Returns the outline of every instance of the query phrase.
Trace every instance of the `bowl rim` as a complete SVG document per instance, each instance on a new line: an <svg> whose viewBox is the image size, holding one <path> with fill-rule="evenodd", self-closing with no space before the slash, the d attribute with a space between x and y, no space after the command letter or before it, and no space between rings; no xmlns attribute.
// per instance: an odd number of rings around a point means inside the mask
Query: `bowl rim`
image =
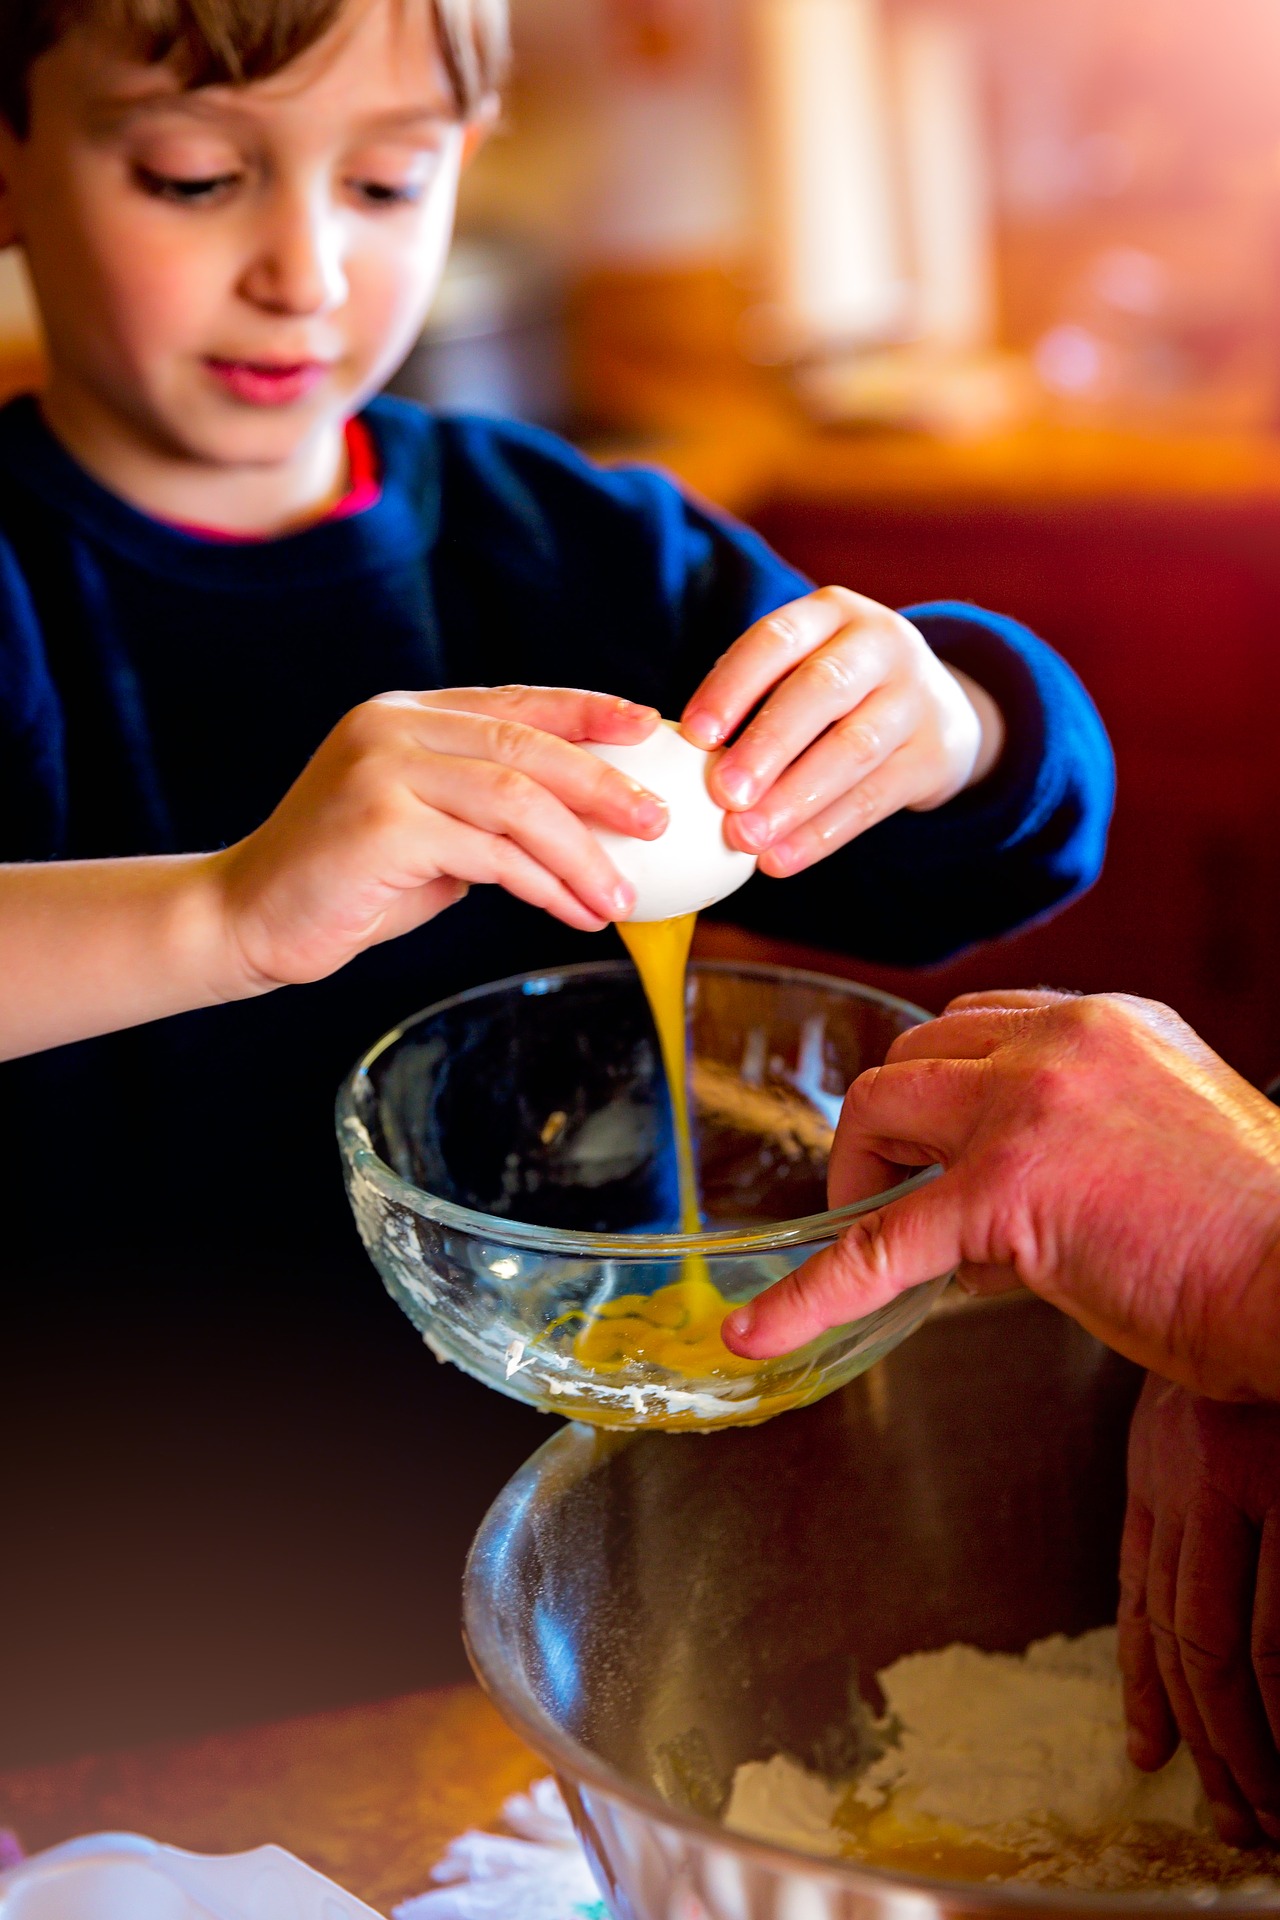
<svg viewBox="0 0 1280 1920"><path fill-rule="evenodd" d="M538 969L474 986L432 1004L399 1022L369 1047L344 1080L337 1095L335 1117L341 1152L352 1171L386 1197L428 1220L507 1247L586 1258L616 1258L633 1262L679 1264L695 1253L726 1256L758 1254L833 1240L854 1220L909 1195L941 1173L940 1165L923 1166L889 1189L842 1207L752 1228L729 1228L696 1233L596 1234L538 1225L471 1209L427 1192L395 1172L377 1152L357 1108L357 1092L380 1057L419 1023L489 995L517 989L533 997L549 994L582 979L635 976L631 960L623 958ZM937 1017L902 997L837 976L768 962L692 959L690 973L727 975L815 986L913 1016L916 1025Z"/></svg>
<svg viewBox="0 0 1280 1920"><path fill-rule="evenodd" d="M646 1817L684 1831L704 1843L745 1853L756 1863L789 1877L802 1865L808 1876L835 1882L844 1890L883 1900L887 1894L933 1903L933 1912L961 1910L979 1915L1000 1911L1013 1915L1097 1913L1131 1917L1152 1913L1255 1915L1277 1912L1277 1896L1233 1890L1178 1889L1116 1892L931 1878L859 1861L821 1856L738 1832L708 1817L667 1803L656 1791L630 1778L567 1732L513 1676L513 1665L504 1654L497 1572L500 1541L516 1524L547 1470L580 1479L603 1456L655 1437L642 1431L608 1430L570 1421L543 1443L496 1495L478 1529L465 1560L462 1593L462 1637L469 1662L480 1685L508 1725L558 1773L620 1801ZM985 1311L1011 1304L1005 1298L964 1302L966 1310ZM661 1435L663 1444L685 1437L706 1445L706 1436ZM482 1589L490 1604L481 1607Z"/></svg>

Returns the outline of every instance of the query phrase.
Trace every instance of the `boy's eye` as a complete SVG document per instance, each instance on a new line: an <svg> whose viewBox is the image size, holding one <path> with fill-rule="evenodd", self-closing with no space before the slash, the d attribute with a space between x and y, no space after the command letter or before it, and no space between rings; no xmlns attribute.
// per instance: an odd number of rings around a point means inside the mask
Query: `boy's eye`
<svg viewBox="0 0 1280 1920"><path fill-rule="evenodd" d="M135 168L135 178L145 191L155 197L181 205L204 205L214 203L238 183L240 175L234 172L195 177L164 174L139 164Z"/></svg>
<svg viewBox="0 0 1280 1920"><path fill-rule="evenodd" d="M442 157L434 146L406 148L392 142L384 148L376 147L353 156L346 173L346 186L359 202L372 208L391 208L419 203L437 173Z"/></svg>
<svg viewBox="0 0 1280 1920"><path fill-rule="evenodd" d="M418 180L406 181L394 184L386 181L355 179L350 184L359 197L371 205L387 206L416 203L421 197L424 182Z"/></svg>

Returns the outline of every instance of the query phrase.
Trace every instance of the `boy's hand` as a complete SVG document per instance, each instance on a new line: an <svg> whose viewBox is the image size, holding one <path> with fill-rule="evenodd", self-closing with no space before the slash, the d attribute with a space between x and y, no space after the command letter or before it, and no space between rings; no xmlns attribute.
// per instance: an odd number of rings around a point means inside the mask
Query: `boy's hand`
<svg viewBox="0 0 1280 1920"><path fill-rule="evenodd" d="M1220 1837L1237 1846L1280 1838L1280 1407L1224 1405L1152 1375L1146 1381L1130 1433L1128 1505L1121 1556L1120 1652L1131 1757L1143 1769L1158 1769L1172 1756L1181 1735L1194 1755Z"/></svg>
<svg viewBox="0 0 1280 1920"><path fill-rule="evenodd" d="M659 799L573 742L635 743L647 737L659 719L654 709L595 693L528 686L387 694L345 715L264 825L214 860L239 992L325 977L363 949L419 926L462 897L471 882L494 883L576 928L593 932L630 911L634 896L584 823L587 818L623 833L651 839L661 832L667 816Z"/></svg>
<svg viewBox="0 0 1280 1920"><path fill-rule="evenodd" d="M760 869L778 878L802 870L901 808L927 810L940 806L993 769L1003 747L1004 729L999 709L984 689L943 665L914 626L899 614L843 587L824 587L758 621L721 658L686 705L681 727L691 742L708 749L727 740L762 699L764 704L717 766L710 781L715 797L733 815L725 830L730 845L759 855Z"/></svg>

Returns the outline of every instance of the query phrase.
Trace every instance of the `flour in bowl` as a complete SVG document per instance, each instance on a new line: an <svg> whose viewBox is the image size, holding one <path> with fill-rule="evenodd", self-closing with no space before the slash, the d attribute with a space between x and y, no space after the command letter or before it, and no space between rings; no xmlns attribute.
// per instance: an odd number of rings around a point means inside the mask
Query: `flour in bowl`
<svg viewBox="0 0 1280 1920"><path fill-rule="evenodd" d="M740 1766L736 1773L724 1824L760 1839L934 1877L1015 1881L1106 1890L1197 1884L1280 1886L1280 1860L1268 1850L1242 1854L1216 1840L1193 1761L1184 1747L1158 1774L1144 1775L1128 1760L1115 1628L1103 1628L1074 1639L1057 1636L1035 1643L1022 1655L990 1654L962 1644L902 1658L878 1676L887 1707L877 1726L883 1751L853 1782L829 1783L786 1756Z"/></svg>

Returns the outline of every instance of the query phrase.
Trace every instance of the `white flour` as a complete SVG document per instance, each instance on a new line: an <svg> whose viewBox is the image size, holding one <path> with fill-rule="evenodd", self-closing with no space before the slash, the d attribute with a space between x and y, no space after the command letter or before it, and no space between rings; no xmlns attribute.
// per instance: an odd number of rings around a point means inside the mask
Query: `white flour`
<svg viewBox="0 0 1280 1920"><path fill-rule="evenodd" d="M1198 1775L1185 1747L1157 1775L1142 1774L1127 1758L1115 1628L1104 1628L1070 1641L1060 1635L1034 1644L1022 1655L990 1654L962 1645L903 1658L878 1676L887 1706L878 1730L886 1742L883 1752L853 1783L830 1784L785 1756L738 1767L725 1820L735 1830L807 1851L930 1868L946 1877L1012 1878L1110 1888L1183 1880L1236 1880L1272 1865L1270 1856L1240 1855L1215 1841Z"/></svg>

